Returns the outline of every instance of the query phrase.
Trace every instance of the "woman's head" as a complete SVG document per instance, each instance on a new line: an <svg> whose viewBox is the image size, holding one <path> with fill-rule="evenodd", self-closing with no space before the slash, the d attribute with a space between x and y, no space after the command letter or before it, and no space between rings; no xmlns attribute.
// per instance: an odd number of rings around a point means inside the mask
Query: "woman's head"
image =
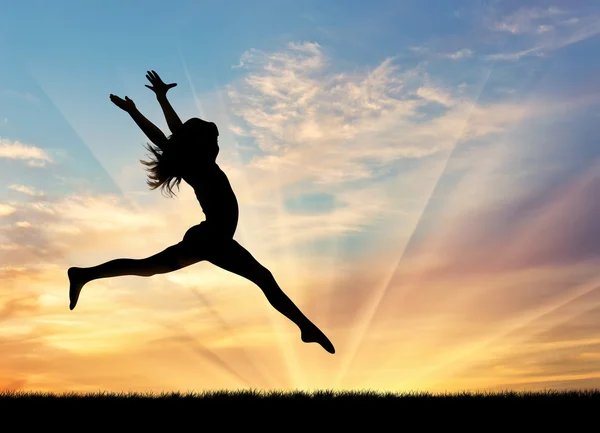
<svg viewBox="0 0 600 433"><path fill-rule="evenodd" d="M140 161L147 167L148 175L147 183L152 190L159 188L164 193L171 198L174 194L173 187L180 184L184 172L191 170L201 170L204 164L215 161L219 151L217 138L219 134L217 127L214 123L192 118L185 122L170 136L166 145L161 148L153 144L148 143L147 148L150 152L150 161Z"/></svg>
<svg viewBox="0 0 600 433"><path fill-rule="evenodd" d="M183 151L187 157L186 161L193 160L197 162L214 162L219 152L218 143L219 132L215 123L204 121L198 118L191 118L182 124L180 128L176 131L171 138L175 142L177 147Z"/></svg>

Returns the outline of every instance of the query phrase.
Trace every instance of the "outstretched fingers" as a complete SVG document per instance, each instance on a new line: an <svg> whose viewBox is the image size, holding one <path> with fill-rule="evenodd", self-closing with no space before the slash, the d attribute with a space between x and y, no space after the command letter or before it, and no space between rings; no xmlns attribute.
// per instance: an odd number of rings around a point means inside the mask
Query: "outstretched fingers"
<svg viewBox="0 0 600 433"><path fill-rule="evenodd" d="M151 90L158 94L165 94L170 89L177 86L177 83L172 83L168 84L164 83L157 73L153 70L151 71L147 71L146 77L150 82L153 86L144 85Z"/></svg>
<svg viewBox="0 0 600 433"><path fill-rule="evenodd" d="M161 78L158 75L155 71L147 71L146 77L151 83L155 85L157 84L161 84L162 82Z"/></svg>

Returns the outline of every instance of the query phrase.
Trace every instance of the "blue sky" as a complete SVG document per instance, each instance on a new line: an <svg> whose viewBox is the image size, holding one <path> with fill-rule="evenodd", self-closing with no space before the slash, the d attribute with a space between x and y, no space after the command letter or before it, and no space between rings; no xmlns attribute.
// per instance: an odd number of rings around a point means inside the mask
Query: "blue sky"
<svg viewBox="0 0 600 433"><path fill-rule="evenodd" d="M191 85L197 94L211 93L243 75L244 69L234 68L248 49L255 48L265 51L277 50L290 41L315 41L334 59L331 70L369 69L391 56L404 69L424 61L427 72L447 86L471 85L470 96L483 102L497 100L503 87L509 87L522 98L541 93L549 95L568 90L575 83L593 79L599 60L590 54L598 45L596 38L588 38L564 50L558 50L547 57L525 56L518 62L490 60L488 56L525 52L535 37L521 32L519 26L534 25L535 19L515 17L511 23L517 33L484 31L485 26L516 10L519 2L462 2L456 4L440 1L377 2L371 5L360 1L338 2L294 2L290 1L254 2L181 2L167 9L162 2L89 2L84 4L39 2L13 2L2 18L3 81L11 84L4 99L4 136L17 136L25 141L45 143L41 147L65 147L78 153L77 161L85 166L85 172L103 172L91 156L86 154L86 143L78 143L70 128L52 117L50 105L68 104L74 116L85 116L86 120L73 120L94 130L105 143L97 145L99 154L122 144L119 138L141 141L134 128L125 128L128 120L119 115L107 100L107 93L129 94L143 111L154 114L157 123L162 121L151 93L143 86L145 70L152 68L180 83L173 98L190 94ZM593 2L578 2L577 10L556 15L563 21L598 11ZM28 127L24 111L35 105L49 113L36 118L36 128ZM552 2L533 2L528 8L550 11L540 14L539 22L553 17ZM561 44L560 38L554 35L548 46ZM442 106L425 107L429 113L436 113ZM452 54L463 58L460 62L447 59ZM19 105L16 92L25 97Z"/></svg>
<svg viewBox="0 0 600 433"><path fill-rule="evenodd" d="M0 386L51 389L131 389L238 387L232 369L255 385L445 389L523 387L596 383L600 346L593 333L600 301L596 269L600 258L597 197L600 123L600 5L594 1L286 1L12 1L0 12L0 232L0 319L13 352L0 361ZM111 93L132 98L141 112L167 133L168 129L153 93L145 87L147 70L155 69L165 81L179 83L168 95L182 119L197 116L218 123L221 164L240 200L241 216L236 238L269 267L285 290L330 334L339 354L333 361L294 343L298 337L269 313L261 293L251 284L205 264L153 279L125 278L98 282L85 293L76 315L65 310L65 270L72 265L89 266L119 256L144 257L179 241L188 227L204 219L194 195L185 184L175 201L147 189L141 160L146 139L129 117L108 100ZM29 352L23 334L66 368L46 371L33 359L26 369L19 367ZM166 320L197 336L207 357L189 354ZM107 380L94 374L98 362L123 366L125 358L136 365ZM278 378L249 372L246 359L260 359ZM170 345L172 357L156 352L155 341ZM80 371L68 370L74 359L84 360ZM230 366L227 372L213 362L216 357ZM118 331L105 331L110 323L120 323ZM301 364L315 366L310 373Z"/></svg>

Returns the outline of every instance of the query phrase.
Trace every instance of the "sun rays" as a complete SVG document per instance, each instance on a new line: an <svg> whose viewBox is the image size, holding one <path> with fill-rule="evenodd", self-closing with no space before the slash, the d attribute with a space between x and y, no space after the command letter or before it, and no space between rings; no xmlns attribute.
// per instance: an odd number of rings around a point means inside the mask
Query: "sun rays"
<svg viewBox="0 0 600 433"><path fill-rule="evenodd" d="M390 274L384 279L384 283L376 291L369 306L365 306L363 316L359 321L358 330L354 338L349 353L345 356L347 357L340 371L337 381L338 386L343 382L346 370L351 364L357 351L360 349L360 345L365 335L369 330L370 326L382 300L385 296L390 287L390 283L402 262L406 250L410 245L415 232L418 228L422 218L428 207L430 201L445 173L454 153L454 151L459 144L470 119L470 112L466 117L462 131L456 140L449 153L447 160L438 176L431 192L412 231L405 245L399 248L399 257L396 264L391 270ZM482 82L478 92L472 103L471 110L477 105L480 97L491 74L493 69L490 68ZM404 285L403 292L410 288Z"/></svg>
<svg viewBox="0 0 600 433"><path fill-rule="evenodd" d="M421 23L398 26L405 16L377 5L362 9L321 11L309 27L294 24L295 14L283 14L275 21L285 35L276 34L263 15L236 24L244 28L235 36L228 7L208 18L190 5L179 18L165 21L160 51L148 47L147 21L124 9L114 22L139 24L121 35L117 27L106 28L74 8L60 12L91 34L71 42L50 27L55 21L39 20L48 49L26 48L28 38L15 38L14 58L28 59L28 73L20 62L3 61L0 90L0 165L5 187L0 206L0 388L59 390L171 391L230 388L437 391L589 385L599 383L600 341L596 336L600 309L598 228L600 171L597 142L600 99L596 58L588 54L596 48L600 18L592 7L554 8L477 4L470 15L440 1L437 18L424 11ZM93 282L85 288L77 311L68 311L67 267L92 265L116 257L147 257L179 241L187 229L205 218L190 187L183 184L177 198L170 201L147 189L142 165L144 135L109 103L108 93L128 94L147 117L169 133L153 94L145 88L144 68L157 70L166 81L179 83L168 95L182 120L196 116L218 124L220 153L217 162L228 176L241 208L235 238L267 268L290 298L331 340L337 351L332 357L316 344L302 343L299 330L272 308L257 285L206 262L153 278L124 277ZM394 27L369 29L367 16L394 17ZM53 16L54 10L41 4L35 12ZM436 37L422 32L435 21ZM104 38L107 51L91 52ZM356 42L356 28L369 31Z"/></svg>

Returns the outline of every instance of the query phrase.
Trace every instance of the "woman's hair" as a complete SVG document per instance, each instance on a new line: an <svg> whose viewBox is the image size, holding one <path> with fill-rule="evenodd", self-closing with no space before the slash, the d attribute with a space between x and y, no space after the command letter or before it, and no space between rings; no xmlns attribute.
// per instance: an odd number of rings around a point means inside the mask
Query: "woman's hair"
<svg viewBox="0 0 600 433"><path fill-rule="evenodd" d="M148 176L147 183L151 190L160 188L162 194L172 198L175 194L173 188L176 184L178 189L181 181L181 177L177 175L177 166L173 152L169 151L166 152L153 144L147 142L146 149L151 153L149 161L140 160L141 163L147 167Z"/></svg>
<svg viewBox="0 0 600 433"><path fill-rule="evenodd" d="M139 160L146 167L148 174L147 185L153 190L160 188L162 194L171 197L176 195L172 188L177 185L178 191L182 178L181 173L182 163L191 163L191 161L215 161L219 150L217 141L218 129L214 123L203 121L197 118L192 118L185 122L175 133L168 137L167 146L163 149L154 144L147 143L146 149L150 152L150 161ZM195 165L201 170L201 162Z"/></svg>

